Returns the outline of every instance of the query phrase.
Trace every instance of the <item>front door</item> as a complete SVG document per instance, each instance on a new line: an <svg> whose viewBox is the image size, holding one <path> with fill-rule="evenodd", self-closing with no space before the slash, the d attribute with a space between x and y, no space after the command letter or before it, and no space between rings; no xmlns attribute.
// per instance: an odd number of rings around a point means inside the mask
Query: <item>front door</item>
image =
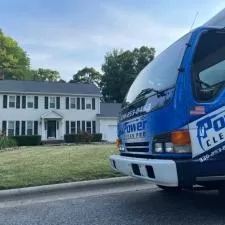
<svg viewBox="0 0 225 225"><path fill-rule="evenodd" d="M56 136L56 121L54 120L50 120L48 121L47 122L47 138L49 139L54 138L55 140Z"/></svg>

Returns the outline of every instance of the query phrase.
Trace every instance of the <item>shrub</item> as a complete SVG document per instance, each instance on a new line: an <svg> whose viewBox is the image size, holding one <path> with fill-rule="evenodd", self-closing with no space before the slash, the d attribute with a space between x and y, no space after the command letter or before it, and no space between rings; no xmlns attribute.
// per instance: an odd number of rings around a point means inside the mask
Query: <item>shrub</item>
<svg viewBox="0 0 225 225"><path fill-rule="evenodd" d="M75 142L78 143L90 143L92 140L92 134L84 132L80 132L80 133L75 134Z"/></svg>
<svg viewBox="0 0 225 225"><path fill-rule="evenodd" d="M64 141L67 143L85 143L96 142L100 142L102 139L102 134L92 134L84 132L79 132L81 133L73 134L65 134L64 137Z"/></svg>
<svg viewBox="0 0 225 225"><path fill-rule="evenodd" d="M102 134L100 133L94 133L96 134L92 134L92 142L101 142L102 140Z"/></svg>
<svg viewBox="0 0 225 225"><path fill-rule="evenodd" d="M64 141L67 143L75 143L75 134L65 134L64 137Z"/></svg>
<svg viewBox="0 0 225 225"><path fill-rule="evenodd" d="M1 135L0 138L0 149L9 148L17 146L17 144L16 140L15 140L12 138L10 138L4 135Z"/></svg>
<svg viewBox="0 0 225 225"><path fill-rule="evenodd" d="M18 146L31 146L40 145L41 143L41 136L39 135L26 135L22 136L13 136L12 138L17 141Z"/></svg>

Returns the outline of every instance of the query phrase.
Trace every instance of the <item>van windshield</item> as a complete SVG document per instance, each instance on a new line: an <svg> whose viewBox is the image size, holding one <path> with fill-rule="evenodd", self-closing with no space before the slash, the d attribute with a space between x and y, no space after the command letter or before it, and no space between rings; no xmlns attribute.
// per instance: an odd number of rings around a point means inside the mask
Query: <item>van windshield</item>
<svg viewBox="0 0 225 225"><path fill-rule="evenodd" d="M156 90L151 93L156 93L156 91L162 91L175 86L178 74L178 69L180 66L186 47L186 43L188 43L190 37L190 33L188 33L164 51L151 62L142 70L133 83L128 92L126 96L124 101L124 105L130 104L139 97L141 92L144 90L152 90L150 89Z"/></svg>

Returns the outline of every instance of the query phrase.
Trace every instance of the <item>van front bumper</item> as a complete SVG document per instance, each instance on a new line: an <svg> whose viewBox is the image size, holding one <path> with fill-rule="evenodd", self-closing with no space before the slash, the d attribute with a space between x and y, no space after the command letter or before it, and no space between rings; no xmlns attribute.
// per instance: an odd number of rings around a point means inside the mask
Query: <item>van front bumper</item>
<svg viewBox="0 0 225 225"><path fill-rule="evenodd" d="M177 187L178 185L178 176L177 169L175 161L171 160L170 160L148 159L128 157L117 155L112 155L110 158L111 167L115 170L116 170L126 175L146 179L152 181L153 181L158 185Z"/></svg>

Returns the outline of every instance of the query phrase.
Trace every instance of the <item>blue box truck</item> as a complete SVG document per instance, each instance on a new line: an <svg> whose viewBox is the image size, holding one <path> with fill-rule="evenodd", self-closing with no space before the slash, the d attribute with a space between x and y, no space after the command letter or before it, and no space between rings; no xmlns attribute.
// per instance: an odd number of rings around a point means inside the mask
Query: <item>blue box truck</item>
<svg viewBox="0 0 225 225"><path fill-rule="evenodd" d="M167 190L181 188L189 188L195 185L218 188L224 186L225 180L225 10L223 10L205 24L191 31L182 37L159 55L141 71L130 88L123 102L118 125L118 142L119 154L110 156L111 167L124 174L153 181L160 187Z"/></svg>

